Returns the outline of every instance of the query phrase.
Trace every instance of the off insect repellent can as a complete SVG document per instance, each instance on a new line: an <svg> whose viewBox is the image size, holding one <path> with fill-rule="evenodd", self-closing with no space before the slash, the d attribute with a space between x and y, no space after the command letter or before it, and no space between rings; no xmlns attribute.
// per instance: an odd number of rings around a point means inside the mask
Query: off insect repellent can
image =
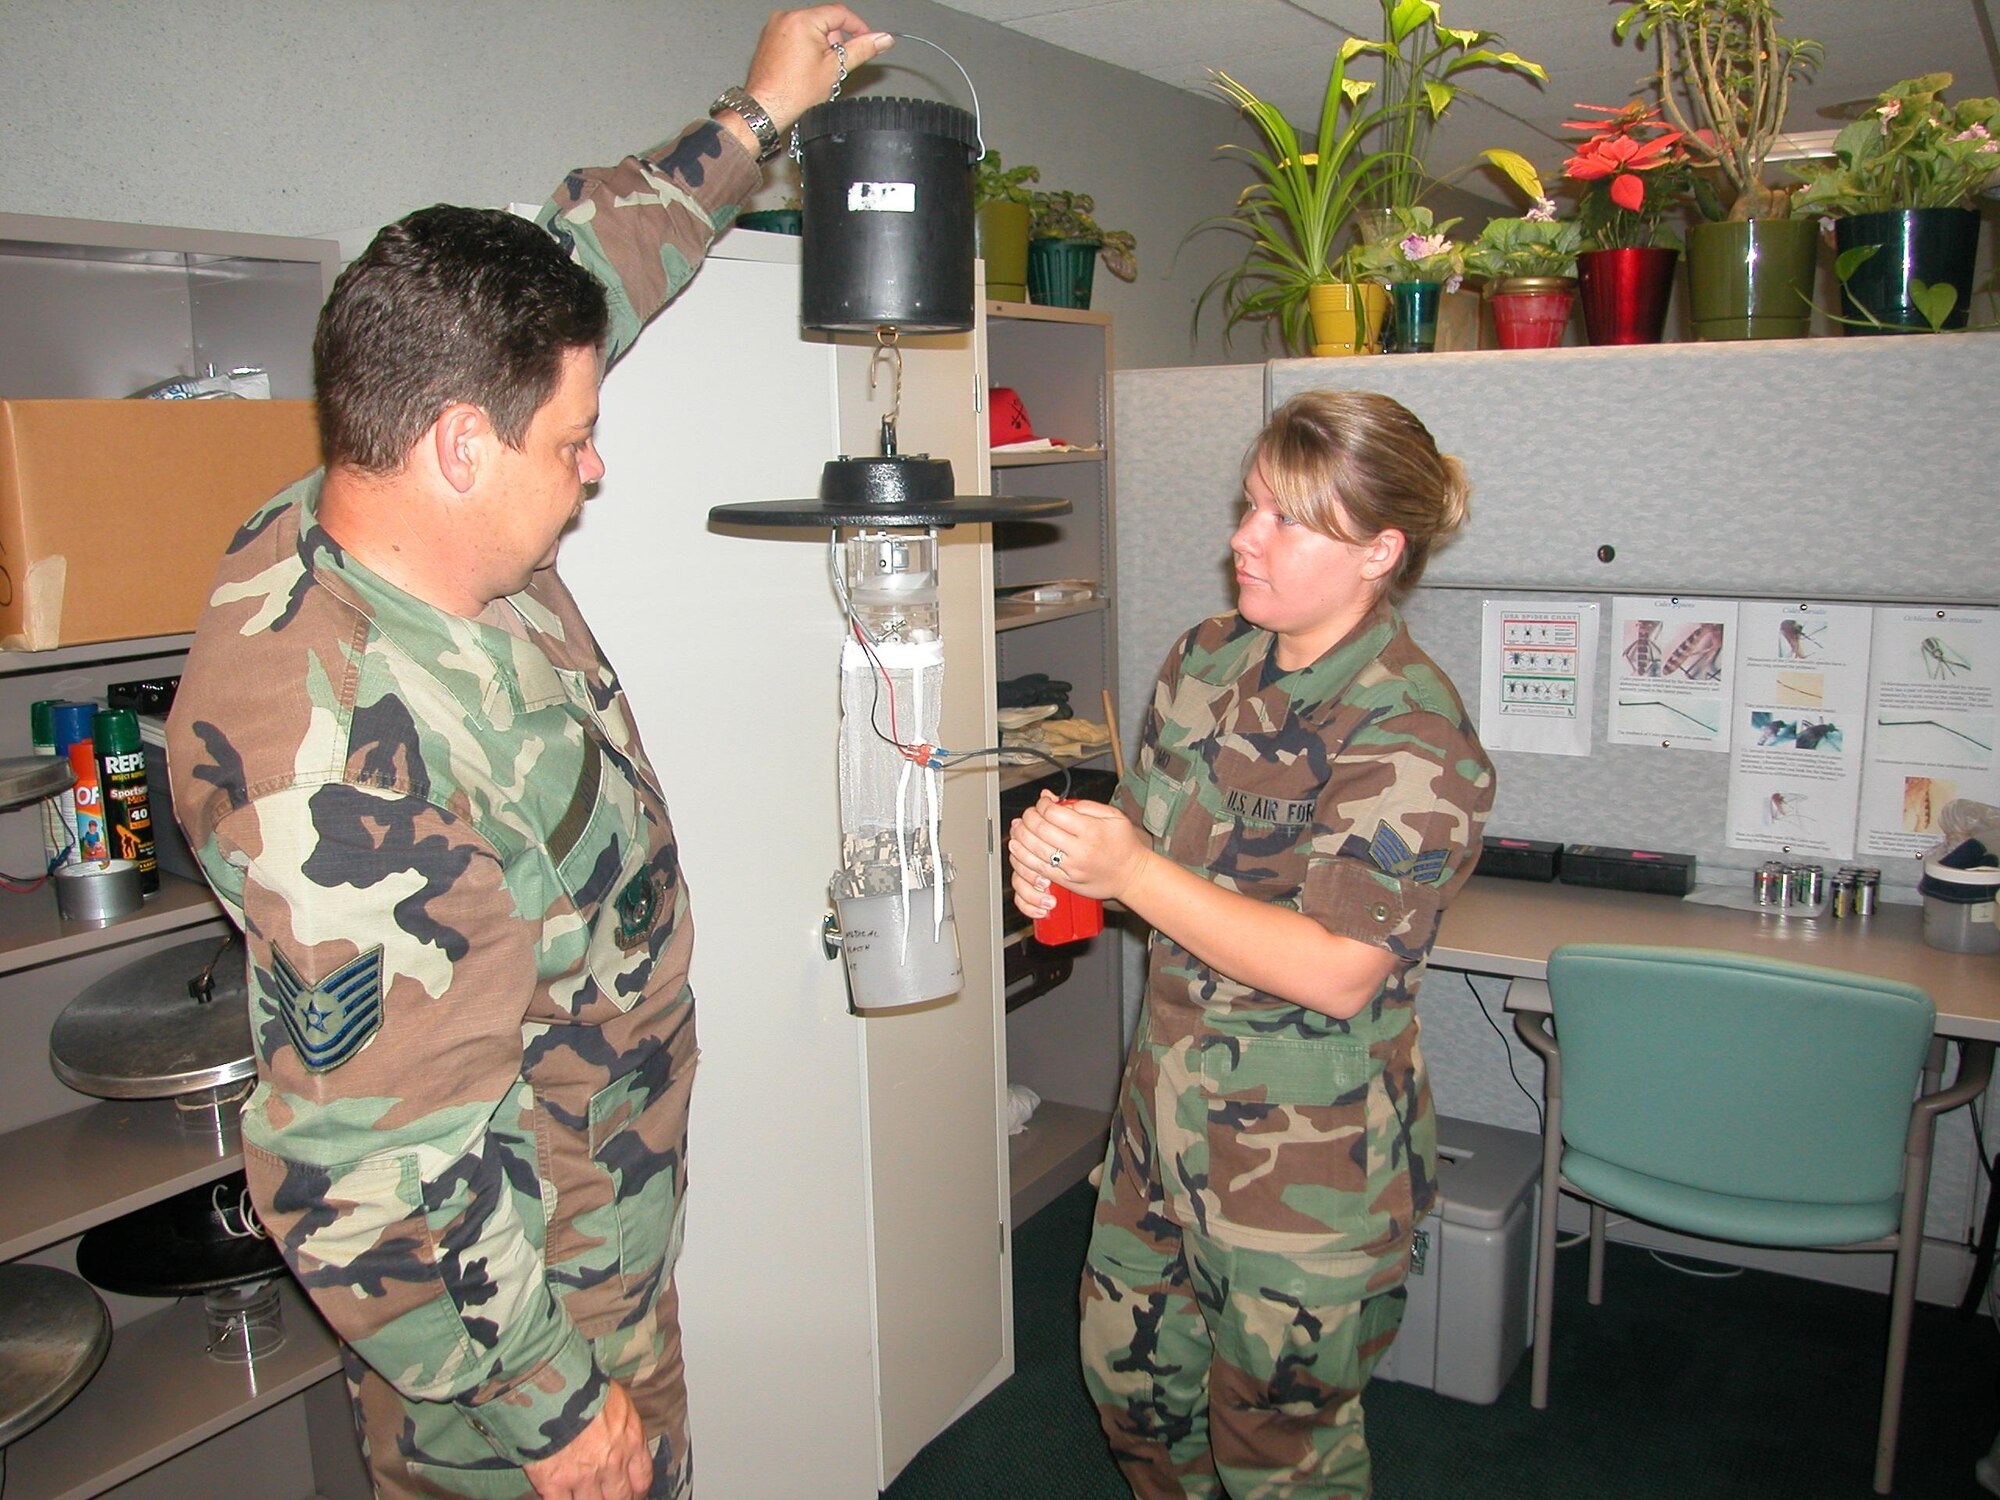
<svg viewBox="0 0 2000 1500"><path fill-rule="evenodd" d="M102 796L109 857L133 860L139 868L143 890L148 894L159 890L159 874L151 823L143 746L135 714L130 709L110 709L96 713L93 735Z"/></svg>

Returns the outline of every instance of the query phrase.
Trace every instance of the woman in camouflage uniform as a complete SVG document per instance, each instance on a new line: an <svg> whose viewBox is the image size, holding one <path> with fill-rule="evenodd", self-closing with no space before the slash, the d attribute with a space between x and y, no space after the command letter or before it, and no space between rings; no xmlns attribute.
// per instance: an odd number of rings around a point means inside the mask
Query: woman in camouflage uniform
<svg viewBox="0 0 2000 1500"><path fill-rule="evenodd" d="M1272 416L1246 463L1243 518L1231 539L1240 608L1199 624L1176 643L1162 668L1137 759L1113 806L1043 802L1017 820L1011 838L1016 903L1031 917L1051 908L1050 883L1123 904L1153 927L1144 1007L1120 1092L1082 1290L1084 1370L1116 1457L1137 1497L1366 1497L1370 1487L1360 1392L1400 1324L1414 1228L1435 1197L1435 1126L1412 1006L1443 907L1471 872L1493 788L1492 770L1451 682L1412 641L1392 603L1415 585L1432 548L1462 524L1468 492L1461 468L1403 406L1381 395L1323 391L1294 398Z"/></svg>

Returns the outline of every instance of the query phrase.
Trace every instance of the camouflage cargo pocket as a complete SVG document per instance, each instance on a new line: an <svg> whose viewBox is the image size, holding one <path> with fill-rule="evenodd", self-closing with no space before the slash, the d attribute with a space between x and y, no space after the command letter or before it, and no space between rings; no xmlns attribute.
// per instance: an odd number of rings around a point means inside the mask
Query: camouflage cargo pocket
<svg viewBox="0 0 2000 1500"><path fill-rule="evenodd" d="M680 1248L686 1183L686 1127L694 1068L691 1063L661 1080L650 1066L638 1068L594 1094L589 1105L589 1147L592 1160L610 1177L621 1284L628 1295L649 1296L670 1276ZM665 1063L669 1050L663 1046L656 1055Z"/></svg>
<svg viewBox="0 0 2000 1500"><path fill-rule="evenodd" d="M575 801L564 824L581 828L574 840L549 845L558 876L584 925L586 977L572 993L560 995L570 1016L583 1020L609 1019L612 1011L628 1013L644 995L652 977L654 933L672 926L676 892L655 865L656 826L629 783L589 739L589 750Z"/></svg>
<svg viewBox="0 0 2000 1500"><path fill-rule="evenodd" d="M1183 751L1155 746L1141 811L1141 826L1155 839L1155 847L1173 858L1194 861L1194 853L1178 847L1187 812L1196 794L1192 758Z"/></svg>
<svg viewBox="0 0 2000 1500"><path fill-rule="evenodd" d="M1216 1238L1239 1247L1297 1256L1351 1252L1378 1238L1385 1226L1398 1175L1380 1142L1393 1139L1396 1126L1380 1071L1363 1040L1344 1036L1306 1038L1229 1036L1210 1038L1202 1048L1201 1076L1206 1108L1208 1226Z"/></svg>

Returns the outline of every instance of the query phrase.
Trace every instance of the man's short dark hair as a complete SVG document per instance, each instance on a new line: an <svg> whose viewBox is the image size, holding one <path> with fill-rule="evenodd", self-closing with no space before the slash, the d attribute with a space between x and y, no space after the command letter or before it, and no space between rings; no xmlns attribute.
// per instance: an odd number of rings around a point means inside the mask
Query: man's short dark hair
<svg viewBox="0 0 2000 1500"><path fill-rule="evenodd" d="M605 293L594 277L566 257L544 229L511 213L440 205L418 211L385 228L338 280L320 316L314 342L314 371L323 461L376 474L394 473L445 406L464 401L485 411L504 440L518 449L534 414L554 392L568 350L602 346L609 325Z"/></svg>

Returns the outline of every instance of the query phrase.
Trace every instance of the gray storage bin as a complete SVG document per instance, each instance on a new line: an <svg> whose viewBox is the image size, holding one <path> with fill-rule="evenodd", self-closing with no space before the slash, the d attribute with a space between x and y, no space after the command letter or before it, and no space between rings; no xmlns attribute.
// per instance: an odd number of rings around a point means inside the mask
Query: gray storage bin
<svg viewBox="0 0 2000 1500"><path fill-rule="evenodd" d="M1535 1209L1541 1157L1538 1135L1449 1117L1439 1117L1439 1205L1417 1226L1406 1313L1399 1336L1374 1374L1379 1378L1419 1385L1457 1399L1488 1405L1499 1397L1531 1339Z"/></svg>

